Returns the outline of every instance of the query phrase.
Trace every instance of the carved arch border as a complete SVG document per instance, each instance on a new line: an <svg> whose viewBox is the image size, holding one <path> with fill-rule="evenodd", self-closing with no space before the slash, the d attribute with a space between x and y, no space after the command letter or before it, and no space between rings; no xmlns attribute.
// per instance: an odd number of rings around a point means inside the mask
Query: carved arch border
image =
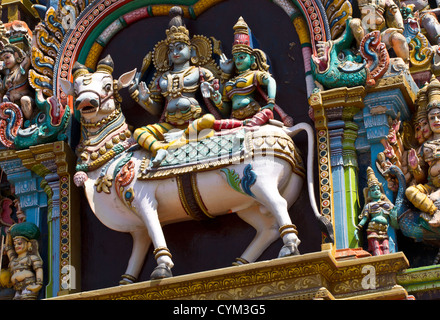
<svg viewBox="0 0 440 320"><path fill-rule="evenodd" d="M141 19L158 16L168 15L169 9L175 5L180 5L184 10L185 16L194 19L208 9L225 0L174 0L169 1L151 0L138 1L122 0L100 0L92 3L84 9L75 21L75 26L67 33L62 44L63 49L57 57L54 70L54 92L65 102L67 97L60 87L58 78L70 80L71 76L71 70L75 61L79 61L92 69L95 68L99 55L114 35L131 24ZM285 11L292 21L300 39L305 68L308 97L315 86L311 73L310 62L310 56L316 52L316 42L330 40L330 30L324 7L319 0L270 0Z"/></svg>

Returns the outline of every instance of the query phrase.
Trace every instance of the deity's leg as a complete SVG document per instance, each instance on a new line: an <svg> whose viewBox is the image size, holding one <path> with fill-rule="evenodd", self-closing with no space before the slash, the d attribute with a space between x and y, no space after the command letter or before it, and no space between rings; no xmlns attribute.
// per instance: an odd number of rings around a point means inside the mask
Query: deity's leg
<svg viewBox="0 0 440 320"><path fill-rule="evenodd" d="M255 114L252 118L248 119L245 120L245 125L250 127L263 125L264 124L268 122L269 120L274 118L273 113L274 112L270 109L266 108L261 110Z"/></svg>
<svg viewBox="0 0 440 320"><path fill-rule="evenodd" d="M157 124L149 125L139 128L135 130L133 136L139 144L144 148L152 152L153 156L156 156L157 151L160 149L164 149L168 148L168 144L169 143L165 142L164 134L174 128L171 124L165 123L159 123Z"/></svg>
<svg viewBox="0 0 440 320"><path fill-rule="evenodd" d="M185 135L190 139L196 139L201 137L198 137L199 132L206 129L212 129L214 125L215 121L215 117L211 114L206 114L202 116L202 117L195 120L191 123L188 126L185 130Z"/></svg>
<svg viewBox="0 0 440 320"><path fill-rule="evenodd" d="M377 238L370 237L369 239L368 237L368 250L373 256L377 256L382 254L382 250L381 250L379 242Z"/></svg>
<svg viewBox="0 0 440 320"><path fill-rule="evenodd" d="M381 244L381 249L383 254L387 254L390 253L389 246L389 241L388 239L384 239Z"/></svg>

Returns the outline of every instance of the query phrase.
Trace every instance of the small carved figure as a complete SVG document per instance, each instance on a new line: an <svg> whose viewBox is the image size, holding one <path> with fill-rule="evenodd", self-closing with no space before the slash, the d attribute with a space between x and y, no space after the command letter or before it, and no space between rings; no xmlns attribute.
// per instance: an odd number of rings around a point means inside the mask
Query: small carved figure
<svg viewBox="0 0 440 320"><path fill-rule="evenodd" d="M437 18L436 14L438 14L440 9L431 9L428 0L400 0L401 4L405 6L411 6L413 12L418 12L418 20L421 27L425 30L428 37L432 45L440 45L440 24Z"/></svg>
<svg viewBox="0 0 440 320"><path fill-rule="evenodd" d="M234 64L236 71L236 76L229 79L223 84L222 96L218 95L214 95L214 101L217 107L221 110L223 114L230 114L232 121L225 120L216 122L215 130L226 129L242 125L252 126L261 125L273 118L273 112L275 103L276 89L276 81L268 71L269 67L265 53L258 49L253 49L250 31L244 19L241 16L234 26L234 42L232 48L233 60L227 59L224 53L221 57L220 66L225 74L232 75L234 72ZM259 94L262 101L262 106L258 100ZM267 93L264 92L261 86L266 87Z"/></svg>
<svg viewBox="0 0 440 320"><path fill-rule="evenodd" d="M432 132L432 137L423 143L422 148L423 161L428 165L427 176L427 181L423 184L421 183L417 185L408 187L405 192L406 197L416 208L422 211L421 217L428 221L432 227L436 227L440 226L440 148L440 82L433 76L427 88L427 97L428 101L427 108L427 115L430 128ZM413 166L419 165L418 157L413 157Z"/></svg>
<svg viewBox="0 0 440 320"><path fill-rule="evenodd" d="M358 3L361 14L361 19L356 18L351 21L350 26L359 45L360 44L365 35L373 31L381 31L381 41L386 44L387 49L392 48L398 57L402 58L405 63L409 64L409 47L405 37L403 34L404 27L403 18L399 8L393 0L360 0Z"/></svg>
<svg viewBox="0 0 440 320"><path fill-rule="evenodd" d="M28 80L28 72L31 64L30 57L22 50L16 46L8 43L0 52L0 59L3 63L3 70L5 74L1 86L0 91L3 101L9 101L18 105L21 109L26 119L31 119L34 111L34 101L32 97L32 94Z"/></svg>
<svg viewBox="0 0 440 320"><path fill-rule="evenodd" d="M213 93L207 87L214 85L215 79L211 71L203 67L194 65L203 57L198 57L193 45L193 40L189 38L189 33L182 20L183 10L179 7L173 7L170 11L171 20L169 28L166 32L167 38L156 45L153 54L153 59L156 69L159 73L153 81L154 85L149 89L144 82L140 82L138 86L134 84L130 89L133 98L145 109L153 114L159 114L163 107L163 122L142 127L134 130L134 137L141 146L152 152L154 158L151 162L152 166L158 166L166 156L166 149L171 145L166 140L166 134L173 129L185 130L185 135L196 134L204 129L212 128L215 117L211 114L203 114L202 107L196 99L196 92L200 90L205 100L210 99Z"/></svg>
<svg viewBox="0 0 440 320"><path fill-rule="evenodd" d="M38 244L37 240L40 234L38 227L34 224L29 222L22 222L11 227L7 236L5 251L9 259L9 269L11 276L11 281L16 292L13 300L35 300L43 285L43 262L38 252Z"/></svg>
<svg viewBox="0 0 440 320"><path fill-rule="evenodd" d="M367 169L368 187L364 189L365 205L359 217L360 221L355 231L355 238L359 241L359 233L368 224L367 228L368 250L373 256L380 255L389 253L389 244L388 229L390 222L390 215L395 208L394 206L385 195L381 184L376 177L372 168L368 167Z"/></svg>

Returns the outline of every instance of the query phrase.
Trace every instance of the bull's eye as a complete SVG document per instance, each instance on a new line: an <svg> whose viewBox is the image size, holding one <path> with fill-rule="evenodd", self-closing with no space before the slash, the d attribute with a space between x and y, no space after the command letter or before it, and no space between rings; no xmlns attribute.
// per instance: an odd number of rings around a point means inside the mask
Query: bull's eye
<svg viewBox="0 0 440 320"><path fill-rule="evenodd" d="M104 90L107 92L110 92L112 88L111 84L109 83L104 86Z"/></svg>

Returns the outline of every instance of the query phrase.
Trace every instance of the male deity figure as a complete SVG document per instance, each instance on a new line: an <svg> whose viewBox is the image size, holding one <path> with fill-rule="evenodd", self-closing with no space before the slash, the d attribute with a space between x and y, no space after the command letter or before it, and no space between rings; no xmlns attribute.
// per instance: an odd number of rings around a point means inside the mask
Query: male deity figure
<svg viewBox="0 0 440 320"><path fill-rule="evenodd" d="M151 163L153 167L158 166L167 155L167 149L171 143L166 141L166 134L173 129L185 130L187 137L193 133L198 133L204 129L212 128L215 117L211 114L204 114L201 106L196 97L196 91L201 90L205 97L209 98L216 93L209 90L207 86L213 87L215 79L212 72L205 68L196 66L191 63L197 59L196 53L192 45L188 30L183 23L182 18L183 12L180 7L173 7L170 11L171 18L169 29L166 30L166 39L158 43L154 49L153 58L158 75L154 79L150 90L143 81L131 87L132 96L142 107L151 113L157 115L162 112L165 121L139 128L134 131L134 137L141 146L152 152L154 158Z"/></svg>
<svg viewBox="0 0 440 320"><path fill-rule="evenodd" d="M365 205L359 217L360 221L355 231L355 238L359 241L359 233L367 224L368 251L375 256L389 253L389 244L388 229L390 221L390 215L395 208L385 195L382 188L382 184L377 179L372 168L368 166L367 170L368 188L365 188L364 192L365 200Z"/></svg>
<svg viewBox="0 0 440 320"><path fill-rule="evenodd" d="M4 76L0 88L0 94L3 101L9 101L18 105L21 109L25 118L30 119L32 118L34 109L34 99L30 96L32 95L28 79L28 72L31 64L30 57L22 50L16 46L8 43L0 52L0 59L3 64L3 70Z"/></svg>

